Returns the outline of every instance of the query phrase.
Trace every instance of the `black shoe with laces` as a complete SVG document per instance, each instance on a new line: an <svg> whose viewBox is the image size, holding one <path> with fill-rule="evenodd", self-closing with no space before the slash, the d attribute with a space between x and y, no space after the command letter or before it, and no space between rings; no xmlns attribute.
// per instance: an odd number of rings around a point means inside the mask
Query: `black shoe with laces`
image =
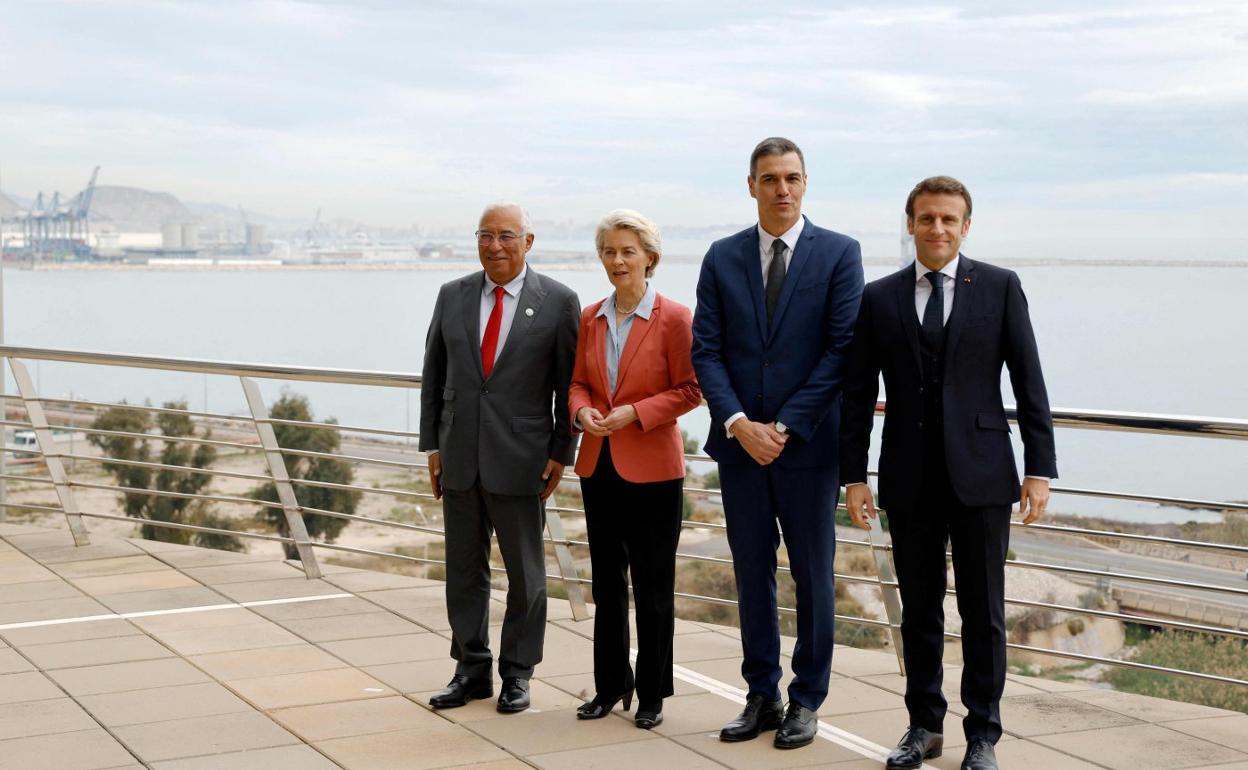
<svg viewBox="0 0 1248 770"><path fill-rule="evenodd" d="M993 743L983 738L973 738L968 745L965 756L961 765L961 770L999 770Z"/></svg>
<svg viewBox="0 0 1248 770"><path fill-rule="evenodd" d="M886 770L909 770L920 767L925 759L941 757L943 749L943 734L929 731L921 727L910 727L886 760Z"/></svg>

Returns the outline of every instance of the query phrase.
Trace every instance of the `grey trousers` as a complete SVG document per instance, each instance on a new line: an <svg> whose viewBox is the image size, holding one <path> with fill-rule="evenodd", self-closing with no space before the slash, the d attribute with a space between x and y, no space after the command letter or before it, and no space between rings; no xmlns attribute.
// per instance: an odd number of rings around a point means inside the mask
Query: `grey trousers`
<svg viewBox="0 0 1248 770"><path fill-rule="evenodd" d="M492 677L493 658L489 645L489 625L491 532L496 532L508 580L507 598L499 654L499 676L529 679L542 657L546 616L546 585L543 535L545 524L544 506L538 495L524 496L497 495L484 490L478 482L467 491L444 490L444 521L447 565L446 600L452 633L451 655L457 662L456 673L482 679Z"/></svg>

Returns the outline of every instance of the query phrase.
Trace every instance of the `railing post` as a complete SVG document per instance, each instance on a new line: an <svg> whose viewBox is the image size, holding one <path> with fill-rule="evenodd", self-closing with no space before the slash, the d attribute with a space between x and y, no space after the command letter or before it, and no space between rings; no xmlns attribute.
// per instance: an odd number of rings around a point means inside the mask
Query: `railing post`
<svg viewBox="0 0 1248 770"><path fill-rule="evenodd" d="M570 550L567 544L561 518L558 511L546 510L547 527L552 540L564 586L568 596L574 621L582 621L590 618L584 595ZM554 497L549 498L553 501Z"/></svg>
<svg viewBox="0 0 1248 770"><path fill-rule="evenodd" d="M246 377L239 377L250 410L287 523L290 534L293 539L307 578L312 579L322 577L302 515L302 511L289 478L283 456L272 425L268 420L269 414L261 393L255 382Z"/></svg>
<svg viewBox="0 0 1248 770"><path fill-rule="evenodd" d="M75 501L64 466L56 452L55 442L33 382L25 365L15 358L8 358L9 364L41 452L58 497L76 546L90 545L89 535Z"/></svg>
<svg viewBox="0 0 1248 770"><path fill-rule="evenodd" d="M887 549L881 519L877 517L868 519L870 526L868 534L877 569L877 577L900 672L903 678L906 674L903 644L901 633L902 611L899 590L896 584L895 570Z"/></svg>

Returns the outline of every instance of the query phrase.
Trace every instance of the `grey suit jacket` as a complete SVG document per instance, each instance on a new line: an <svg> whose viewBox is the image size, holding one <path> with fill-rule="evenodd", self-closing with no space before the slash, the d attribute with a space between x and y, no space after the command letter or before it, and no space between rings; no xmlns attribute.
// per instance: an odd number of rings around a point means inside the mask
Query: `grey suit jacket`
<svg viewBox="0 0 1248 770"><path fill-rule="evenodd" d="M427 337L421 391L420 450L438 450L441 455L443 488L460 491L469 489L479 477L484 490L495 494L532 495L543 489L541 474L549 458L568 466L573 460L575 444L568 407L568 391L574 366L580 310L578 296L565 285L539 274L529 265L512 325L489 378L484 378L480 353L480 300L485 278L482 270L441 286Z"/></svg>

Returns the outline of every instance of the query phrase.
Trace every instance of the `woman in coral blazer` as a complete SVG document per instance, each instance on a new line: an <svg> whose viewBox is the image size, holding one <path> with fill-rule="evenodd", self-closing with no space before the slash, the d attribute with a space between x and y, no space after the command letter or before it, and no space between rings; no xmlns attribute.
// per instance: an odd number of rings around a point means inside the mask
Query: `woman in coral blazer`
<svg viewBox="0 0 1248 770"><path fill-rule="evenodd" d="M575 469L581 479L593 571L595 696L577 710L578 719L604 718L621 699L629 710L635 688L640 701L634 723L647 730L662 722L662 700L673 693L672 666L675 556L682 521L684 464L683 441L676 419L701 403L701 392L690 360L692 315L688 308L658 294L649 280L662 254L658 226L637 212L617 209L599 223L595 245L615 292L582 312L576 359L569 400L577 429L585 431ZM630 668L627 577L631 570L638 636L636 673Z"/></svg>

